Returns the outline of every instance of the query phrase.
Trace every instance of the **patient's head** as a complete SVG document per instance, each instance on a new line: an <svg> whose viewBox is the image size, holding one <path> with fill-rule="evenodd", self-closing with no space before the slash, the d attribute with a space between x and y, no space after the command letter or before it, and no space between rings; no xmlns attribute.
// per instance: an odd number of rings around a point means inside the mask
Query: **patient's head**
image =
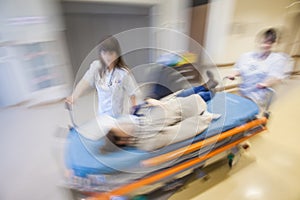
<svg viewBox="0 0 300 200"><path fill-rule="evenodd" d="M122 119L124 120L119 120L119 121L116 126L112 127L109 131L106 136L105 143L101 149L102 154L103 153L108 152L112 152L118 150L119 150L120 147L123 147L132 144L134 137L133 138L134 130L134 125L132 122Z"/></svg>

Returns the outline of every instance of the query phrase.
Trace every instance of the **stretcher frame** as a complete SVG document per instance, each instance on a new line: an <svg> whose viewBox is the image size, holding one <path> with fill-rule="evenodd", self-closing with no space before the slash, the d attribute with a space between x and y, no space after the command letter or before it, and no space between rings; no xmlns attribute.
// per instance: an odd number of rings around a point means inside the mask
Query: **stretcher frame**
<svg viewBox="0 0 300 200"><path fill-rule="evenodd" d="M128 194L145 186L153 184L170 178L184 171L189 170L192 168L198 168L202 163L210 158L235 147L241 143L245 141L259 133L266 130L267 117L263 117L258 119L253 120L245 124L224 132L219 135L214 136L204 140L194 143L188 147L184 147L162 155L142 161L141 165L148 166L152 166L156 165L175 159L179 157L199 150L204 147L209 145L223 140L232 137L236 135L241 134L246 135L239 139L233 141L219 148L215 149L208 153L198 157L191 159L187 161L174 166L171 168L160 171L128 184L124 185L112 190L112 191L100 193L96 192L88 192L84 194L90 196L89 200L109 200L128 195Z"/></svg>
<svg viewBox="0 0 300 200"><path fill-rule="evenodd" d="M141 161L141 165L146 167L150 167L154 166L171 161L184 155L199 151L204 147L229 139L239 136L228 143L215 149L198 157L195 157L183 162L176 165L170 168L159 171L135 181L128 184L125 184L110 191L104 192L87 192L81 191L79 192L87 196L88 196L87 200L103 200L122 199L131 193L145 186L153 184L160 182L166 182L180 173L189 170L193 169L197 169L205 164L202 164L209 159L217 155L236 147L241 143L256 135L257 134L267 130L266 125L270 114L269 109L270 105L273 100L273 97L275 93L273 89L267 88L270 93L269 99L264 110L262 117L258 118L239 126L226 131L219 134L200 141L194 143L187 147L183 147L165 154L156 157ZM73 123L74 122L72 114L70 114Z"/></svg>

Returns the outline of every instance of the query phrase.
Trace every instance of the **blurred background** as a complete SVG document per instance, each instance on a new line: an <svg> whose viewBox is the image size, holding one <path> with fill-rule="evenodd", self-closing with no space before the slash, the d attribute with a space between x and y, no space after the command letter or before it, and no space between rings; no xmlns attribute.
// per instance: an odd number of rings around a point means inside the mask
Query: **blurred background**
<svg viewBox="0 0 300 200"><path fill-rule="evenodd" d="M69 194L59 187L60 169L55 162L60 160L58 153L54 135L59 127L66 127L69 123L68 115L63 107L62 99L70 94L74 84L83 74L88 67L86 58L93 59L98 57L92 51L104 36L118 34L138 28L151 27L158 27L149 32L134 36L135 40L122 40L121 45L124 49L126 62L130 67L143 66L156 61L161 52L182 52L186 51L198 54L199 46L204 47L206 54L197 61L204 65L213 64L221 77L225 76L242 53L255 49L255 38L258 32L269 27L276 27L280 32L279 41L275 48L288 54L294 59L291 74L299 74L300 66L300 1L292 0L142 0L0 0L0 116L1 138L0 153L1 157L0 172L0 199L6 200L31 199L51 199L60 200L69 198ZM171 33L175 32L186 37L179 39ZM146 48L138 49L134 44L142 45ZM143 73L143 68L139 67L139 72ZM83 107L80 113L85 114Z"/></svg>
<svg viewBox="0 0 300 200"><path fill-rule="evenodd" d="M254 39L257 33L265 27L274 27L281 31L279 43L276 50L283 51L294 57L298 58L300 33L299 29L300 13L299 15L300 4L296 1L291 0L261 1L244 1L224 0L212 1L196 0L192 1L168 0L140 0L97 0L83 1L77 0L69 1L41 0L11 1L1 0L1 20L0 45L1 67L0 106L2 107L14 105L25 102L30 105L59 99L67 94L83 61L104 36L116 34L137 28L146 27L154 27L170 29L186 35L202 46L215 64L220 66L233 64L241 53L255 49ZM167 32L161 30L138 36L140 40L159 49L161 48L176 52L193 50L190 44L190 39L178 39ZM125 59L129 66L135 66L156 61L157 55L147 48L134 52L126 52ZM125 46L121 41L121 46L128 48L128 41Z"/></svg>

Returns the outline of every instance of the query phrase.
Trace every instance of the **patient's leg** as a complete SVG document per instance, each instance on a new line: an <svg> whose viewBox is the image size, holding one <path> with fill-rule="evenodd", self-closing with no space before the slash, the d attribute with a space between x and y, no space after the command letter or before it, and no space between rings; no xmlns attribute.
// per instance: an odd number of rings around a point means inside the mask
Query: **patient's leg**
<svg viewBox="0 0 300 200"><path fill-rule="evenodd" d="M152 151L163 147L166 146L191 138L205 130L208 126L211 120L212 119L210 119L204 116L200 115L198 116L194 116L186 119L181 122L176 124L172 126L165 127L159 134L154 137L148 138L141 140L137 143L138 148L148 151Z"/></svg>
<svg viewBox="0 0 300 200"><path fill-rule="evenodd" d="M193 87L188 89L186 89L181 92L176 96L179 97L185 97L189 96L193 94L197 94L199 95L206 101L210 100L213 96L214 91L213 90L218 84L218 83L215 79L213 73L210 71L208 71L206 72L209 79L207 82L202 85Z"/></svg>
<svg viewBox="0 0 300 200"><path fill-rule="evenodd" d="M179 97L171 101L169 101L167 106L165 107L168 107L168 110L172 110L172 108L176 107L173 105L176 105L177 109L179 109L180 116L181 120L183 120L190 117L200 115L207 109L207 105L205 101L198 95L196 94L194 94L187 97Z"/></svg>

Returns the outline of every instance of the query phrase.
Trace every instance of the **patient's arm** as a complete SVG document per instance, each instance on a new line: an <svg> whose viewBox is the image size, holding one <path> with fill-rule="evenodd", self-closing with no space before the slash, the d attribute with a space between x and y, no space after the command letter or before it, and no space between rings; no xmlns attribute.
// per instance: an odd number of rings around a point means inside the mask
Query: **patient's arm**
<svg viewBox="0 0 300 200"><path fill-rule="evenodd" d="M145 102L146 102L148 106L162 106L163 104L164 103L160 101L155 99L149 98L150 99L146 99Z"/></svg>

